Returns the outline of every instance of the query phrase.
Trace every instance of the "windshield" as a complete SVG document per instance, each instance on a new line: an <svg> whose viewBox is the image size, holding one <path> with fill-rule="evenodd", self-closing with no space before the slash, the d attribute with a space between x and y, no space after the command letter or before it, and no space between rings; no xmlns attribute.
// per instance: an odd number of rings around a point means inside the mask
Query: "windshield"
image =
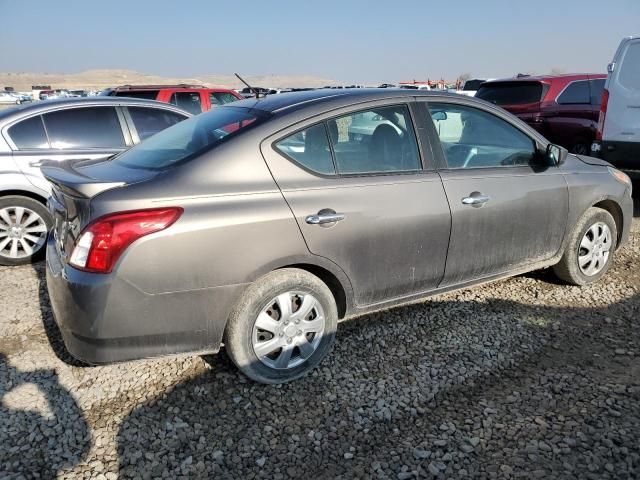
<svg viewBox="0 0 640 480"><path fill-rule="evenodd" d="M219 107L214 110L190 118L160 132L114 158L112 162L126 167L153 170L161 170L195 157L198 154L210 149L251 126L260 123L270 115L266 112L253 109L233 107Z"/></svg>
<svg viewBox="0 0 640 480"><path fill-rule="evenodd" d="M515 82L488 83L480 87L475 97L491 102L497 105L517 105L541 102L543 87L540 82L524 82L520 81Z"/></svg>

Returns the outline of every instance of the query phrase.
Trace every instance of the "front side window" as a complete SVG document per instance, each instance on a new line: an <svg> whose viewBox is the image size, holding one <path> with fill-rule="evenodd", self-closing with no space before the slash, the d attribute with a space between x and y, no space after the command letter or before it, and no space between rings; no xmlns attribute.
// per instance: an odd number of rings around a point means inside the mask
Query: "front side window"
<svg viewBox="0 0 640 480"><path fill-rule="evenodd" d="M324 122L310 127L287 137L276 143L276 149L282 153L308 169L321 174L335 174L335 170L325 125Z"/></svg>
<svg viewBox="0 0 640 480"><path fill-rule="evenodd" d="M210 92L209 96L211 107L219 106L224 104L233 102L239 99L230 93L224 92Z"/></svg>
<svg viewBox="0 0 640 480"><path fill-rule="evenodd" d="M413 171L422 169L415 135L408 108L404 105L399 106L387 106L354 113L330 120L326 123L335 158L336 167L339 174L360 174Z"/></svg>
<svg viewBox="0 0 640 480"><path fill-rule="evenodd" d="M112 162L126 167L151 170L162 170L196 157L199 154L211 149L230 138L240 134L246 129L258 124L271 115L263 111L244 108L228 107L223 106L203 114L192 117L162 131L114 158Z"/></svg>
<svg viewBox="0 0 640 480"><path fill-rule="evenodd" d="M49 144L42 121L42 117L38 115L22 121L14 125L8 129L8 135L19 150L42 149L49 149Z"/></svg>
<svg viewBox="0 0 640 480"><path fill-rule="evenodd" d="M195 115L202 112L201 100L199 92L176 92L171 95L169 102Z"/></svg>
<svg viewBox="0 0 640 480"><path fill-rule="evenodd" d="M535 159L535 146L533 140L524 133L504 120L488 112L478 109L461 105L430 103L429 110L447 160L448 167L453 169L528 165Z"/></svg>
<svg viewBox="0 0 640 480"><path fill-rule="evenodd" d="M187 118L183 115L178 114L167 110L144 107L128 107L129 112L136 129L138 136L141 141Z"/></svg>
<svg viewBox="0 0 640 480"><path fill-rule="evenodd" d="M44 114L43 119L52 149L83 149L106 148L125 148L125 143L121 125L114 107L87 107L61 110Z"/></svg>
<svg viewBox="0 0 640 480"><path fill-rule="evenodd" d="M560 95L556 101L560 104L590 104L590 92L589 83L586 79L581 81L575 81L569 84Z"/></svg>

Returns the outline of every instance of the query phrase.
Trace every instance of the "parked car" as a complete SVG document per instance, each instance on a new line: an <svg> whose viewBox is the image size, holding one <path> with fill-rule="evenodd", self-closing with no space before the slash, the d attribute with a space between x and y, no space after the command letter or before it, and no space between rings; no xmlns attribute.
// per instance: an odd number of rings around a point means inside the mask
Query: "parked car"
<svg viewBox="0 0 640 480"><path fill-rule="evenodd" d="M0 104L7 105L18 105L22 103L23 101L21 97L20 96L13 93L12 92L0 91Z"/></svg>
<svg viewBox="0 0 640 480"><path fill-rule="evenodd" d="M507 112L488 103L454 94L380 89L300 92L236 102L177 124L109 161L76 161L42 168L54 186L49 208L56 224L47 246L47 284L53 312L71 354L93 364L188 352L217 352L222 344L237 367L254 380L273 384L294 379L314 368L331 349L339 319L411 301L431 295L549 266L566 282L581 285L598 281L611 265L617 248L627 240L633 215L630 179L601 160L571 155ZM333 133L362 113L386 118L375 130L368 145Z"/></svg>
<svg viewBox="0 0 640 480"><path fill-rule="evenodd" d="M402 89L417 90L431 90L431 87L426 83L400 83L399 85L398 83L398 88Z"/></svg>
<svg viewBox="0 0 640 480"><path fill-rule="evenodd" d="M516 115L538 131L549 140L568 149L573 153L588 155L596 132L601 99L606 75L602 74L573 74L569 75L545 76L522 76L518 78L486 82L481 85L475 97L491 102Z"/></svg>
<svg viewBox="0 0 640 480"><path fill-rule="evenodd" d="M211 109L244 98L233 90L218 88L208 88L203 86L191 85L126 85L105 90L100 95L134 98L138 98L170 103L194 115Z"/></svg>
<svg viewBox="0 0 640 480"><path fill-rule="evenodd" d="M593 153L619 168L633 173L637 176L640 172L640 36L631 36L623 39L615 54L613 61L608 67L609 73L606 83L600 110L598 126L595 141L592 146Z"/></svg>
<svg viewBox="0 0 640 480"><path fill-rule="evenodd" d="M455 93L468 96L475 96L478 90L483 83L494 80L495 79L481 79L476 78L472 79L469 79L464 82L464 84L460 90L455 90Z"/></svg>
<svg viewBox="0 0 640 480"><path fill-rule="evenodd" d="M257 92L260 97L266 96L270 93L270 89L261 87L254 87L250 88L246 87L241 89L236 90L236 93L242 97L240 98L255 98Z"/></svg>
<svg viewBox="0 0 640 480"><path fill-rule="evenodd" d="M40 259L45 253L44 247L47 231L52 225L52 218L46 208L46 200L50 193L50 184L42 176L38 164L45 159L55 162L70 159L107 159L165 128L188 118L190 114L171 105L133 99L101 98L91 99L69 99L27 104L0 113L0 159L2 166L0 173L0 265L19 265Z"/></svg>

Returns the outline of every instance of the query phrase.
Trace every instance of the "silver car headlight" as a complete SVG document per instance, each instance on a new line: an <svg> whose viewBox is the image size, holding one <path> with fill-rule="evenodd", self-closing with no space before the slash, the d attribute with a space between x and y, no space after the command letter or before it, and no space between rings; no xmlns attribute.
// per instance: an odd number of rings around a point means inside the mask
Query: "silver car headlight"
<svg viewBox="0 0 640 480"><path fill-rule="evenodd" d="M624 184L630 188L632 187L632 183L630 178L628 175L621 171L612 167L608 167L608 169L611 175L619 182Z"/></svg>

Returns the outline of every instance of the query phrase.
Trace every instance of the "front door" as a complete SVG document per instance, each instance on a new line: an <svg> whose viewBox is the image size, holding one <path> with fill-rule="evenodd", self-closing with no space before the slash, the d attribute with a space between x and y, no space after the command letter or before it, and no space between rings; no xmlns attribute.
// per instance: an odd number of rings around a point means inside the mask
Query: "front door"
<svg viewBox="0 0 640 480"><path fill-rule="evenodd" d="M564 237L568 208L568 188L565 180L557 166L540 166L533 139L522 130L494 113L462 104L429 102L429 109L445 161L441 174L445 190L451 207L452 219L451 238L444 278L441 286L450 286L516 270L552 258L559 250Z"/></svg>
<svg viewBox="0 0 640 480"><path fill-rule="evenodd" d="M450 213L441 180L435 172L424 171L408 106L403 104L379 105L319 121L287 134L274 143L263 143L263 153L276 180L296 219L311 253L327 258L339 266L351 281L357 305L368 305L436 288L443 276L450 229Z"/></svg>

